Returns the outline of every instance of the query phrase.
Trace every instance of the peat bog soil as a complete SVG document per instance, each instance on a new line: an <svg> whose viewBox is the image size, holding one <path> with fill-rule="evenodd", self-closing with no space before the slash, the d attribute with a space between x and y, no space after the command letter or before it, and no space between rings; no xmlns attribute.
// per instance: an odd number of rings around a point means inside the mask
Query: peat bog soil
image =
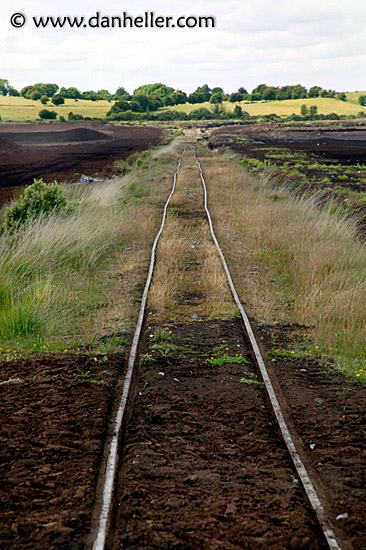
<svg viewBox="0 0 366 550"><path fill-rule="evenodd" d="M163 139L163 130L153 127L130 127L104 124L100 122L88 121L45 124L0 124L0 205L12 198L20 186L31 184L34 178L42 178L47 182L56 180L69 181L77 181L81 175L104 177L111 175L115 172L114 161L124 159L135 151L142 151L152 145L156 145Z"/></svg>
<svg viewBox="0 0 366 550"><path fill-rule="evenodd" d="M322 549L326 547L316 522L306 502L273 419L258 373L251 359L248 343L236 315L212 314L212 297L202 276L220 281L216 289L226 311L231 311L228 290L223 288L217 266L210 276L208 269L213 263L206 234L198 172L192 157L186 159L178 179L177 198L169 210L167 224L181 240L173 296L162 308L153 307L150 296L146 325L133 386L128 421L124 429L110 533L106 548L110 550L178 549L182 550L289 549ZM89 549L99 469L103 458L104 441L121 389L126 363L124 355L90 355L65 353L18 359L0 364L1 423L2 427L0 458L1 477L0 514L1 549ZM289 413L302 441L304 454L319 480L327 502L329 516L346 549L365 549L366 529L363 506L366 499L365 389L331 372L315 360L270 354L272 347L289 350L298 337L299 326L259 326L253 321L268 364L273 368L287 402ZM155 292L162 280L162 254L171 234L163 232L157 258Z"/></svg>
<svg viewBox="0 0 366 550"><path fill-rule="evenodd" d="M210 148L226 146L243 156L243 161L253 174L269 173L273 182L290 185L292 189L302 192L319 192L319 201L334 199L349 213L357 216L361 233L366 237L366 123L362 121L355 121L322 122L321 121L285 124L265 123L223 127L213 130L207 140Z"/></svg>
<svg viewBox="0 0 366 550"><path fill-rule="evenodd" d="M91 516L100 464L109 419L113 406L118 379L123 376L125 365L124 356L119 354L105 356L65 354L37 356L0 363L0 422L1 426L0 445L0 549L7 549L56 549L73 550L85 548L85 540L90 530Z"/></svg>

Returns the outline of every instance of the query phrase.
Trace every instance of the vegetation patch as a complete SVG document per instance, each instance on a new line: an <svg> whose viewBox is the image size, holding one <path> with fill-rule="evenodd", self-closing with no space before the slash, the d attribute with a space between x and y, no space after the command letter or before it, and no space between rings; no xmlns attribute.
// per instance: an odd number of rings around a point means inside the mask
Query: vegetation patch
<svg viewBox="0 0 366 550"><path fill-rule="evenodd" d="M224 364L230 363L237 364L249 364L249 360L248 362L244 357L238 355L234 356L230 356L227 354L222 354L224 355L216 356L217 357L212 356L206 360L209 366L221 366Z"/></svg>

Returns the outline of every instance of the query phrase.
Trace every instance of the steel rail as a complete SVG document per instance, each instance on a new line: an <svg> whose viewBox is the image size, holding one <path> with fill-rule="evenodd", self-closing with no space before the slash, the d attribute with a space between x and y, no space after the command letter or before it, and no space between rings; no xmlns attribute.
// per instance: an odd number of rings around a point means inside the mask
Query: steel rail
<svg viewBox="0 0 366 550"><path fill-rule="evenodd" d="M333 530L329 524L323 506L304 464L300 457L291 434L285 421L283 413L275 392L261 353L248 317L245 312L235 288L224 256L214 232L211 216L208 207L207 189L201 165L197 157L197 154L193 146L195 159L199 170L204 192L204 205L212 237L216 246L221 259L234 300L240 312L251 346L274 412L278 424L283 438L311 506L315 513L328 545L331 550L341 550L340 546Z"/></svg>
<svg viewBox="0 0 366 550"><path fill-rule="evenodd" d="M122 423L130 390L139 341L144 320L147 297L151 282L155 264L156 248L165 223L168 205L175 190L177 177L180 170L181 162L186 150L186 145L182 153L179 158L176 170L174 174L172 190L165 204L160 228L156 236L152 247L149 270L143 294L137 323L130 351L127 371L123 386L123 390L114 422L113 427L113 434L110 440L107 451L108 457L104 479L102 502L97 525L95 539L93 545L93 550L104 550L107 534L113 493L113 489L117 463L118 451L118 445Z"/></svg>
<svg viewBox="0 0 366 550"><path fill-rule="evenodd" d="M147 297L153 274L155 264L156 250L166 219L168 206L176 187L177 177L180 170L182 159L186 152L192 152L198 167L204 191L204 206L212 238L215 244L219 255L235 302L240 312L257 365L260 371L279 427L289 453L309 501L315 513L330 550L342 550L333 530L329 524L323 506L309 475L301 459L286 423L280 404L278 400L249 320L240 301L234 285L224 256L215 234L211 217L208 207L208 199L207 188L201 164L198 159L193 142L188 150L186 144L179 158L176 170L174 174L172 190L165 204L160 228L156 236L152 247L149 270L141 302L140 310L129 357L127 372L124 382L122 395L113 426L113 434L107 447L108 457L104 479L102 502L98 519L98 524L92 550L104 550L107 536L113 492L113 488L117 464L119 438L131 384L145 313Z"/></svg>

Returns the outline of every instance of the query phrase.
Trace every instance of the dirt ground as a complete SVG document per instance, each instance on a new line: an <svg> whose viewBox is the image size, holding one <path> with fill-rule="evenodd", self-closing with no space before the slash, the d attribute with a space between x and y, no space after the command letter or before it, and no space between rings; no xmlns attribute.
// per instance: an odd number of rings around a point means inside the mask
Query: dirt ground
<svg viewBox="0 0 366 550"><path fill-rule="evenodd" d="M135 397L129 408L129 417L123 436L123 443L108 550L208 550L265 549L322 550L326 547L313 515L306 502L273 419L259 376L251 360L248 344L238 320L204 320L201 297L196 296L183 305L191 321L162 320L158 313L149 311L139 364L133 385ZM121 390L126 360L124 355L65 354L38 356L0 363L1 433L0 466L3 482L0 489L0 515L1 549L30 550L83 550L88 548L98 478L109 421ZM288 406L289 415L299 434L307 461L316 474L329 506L329 516L345 550L365 549L366 531L364 504L366 497L366 462L365 427L366 389L330 371L315 359L300 359L266 353L275 346L288 351L298 336L299 327L277 325L260 327L254 323L268 363L274 370ZM171 338L162 342L155 337L155 329L165 329ZM197 271L184 268L184 278ZM188 178L183 165L181 182ZM177 209L169 215L184 217ZM200 201L191 200L193 211ZM222 358L221 364L209 364Z"/></svg>
<svg viewBox="0 0 366 550"><path fill-rule="evenodd" d="M154 325L147 326L141 367L137 371L136 396L125 436L125 455L121 458L122 475L119 479L109 549L237 549L312 549L325 548L313 517L306 504L269 410L268 403L252 363L239 321L206 321L164 326L172 332L172 348L165 356L153 343ZM56 356L34 357L1 364L1 381L23 380L1 385L1 472L0 525L2 549L85 549L90 527L98 473L109 416L119 389L114 387L118 377L123 378L125 358L117 355L108 357L60 354ZM326 490L332 520L348 544L345 548L363 549L366 538L364 515L366 468L365 424L366 390L330 372L315 361L277 357L274 366L308 457ZM264 345L270 346L273 338L285 348L291 346L293 327L276 327L261 328ZM225 363L220 366L210 366L207 360L224 354L234 357L242 355L249 363ZM348 518L336 520L338 516L346 513ZM242 378L256 383L239 383Z"/></svg>
<svg viewBox="0 0 366 550"><path fill-rule="evenodd" d="M115 511L107 549L227 549L317 549L326 547L306 503L269 410L267 399L257 377L239 321L209 321L192 324L168 324L165 328L172 331L172 343L180 348L164 356L153 344L154 324L147 328L143 353L148 355L138 371L135 400L124 441L126 452L121 460ZM330 504L330 516L337 530L348 543L344 548L364 549L366 534L363 508L366 495L365 478L365 423L363 409L366 404L366 391L346 384L336 375L328 374L315 362L281 360L275 364L295 422L301 436L308 461L313 464L326 490L326 497ZM226 354L232 357L242 354L248 364L224 363L220 366L209 366L208 359ZM276 338L289 344L290 327L277 328ZM348 513L348 518L336 520L337 515ZM270 338L269 327L263 337Z"/></svg>
<svg viewBox="0 0 366 550"><path fill-rule="evenodd" d="M355 121L321 122L293 123L289 125L281 125L269 123L222 127L214 130L209 137L208 143L210 148L226 146L248 159L255 159L265 163L273 183L280 185L290 185L291 189L301 193L318 193L320 204L333 199L356 220L361 238L366 239L366 205L364 195L366 191L366 122Z"/></svg>
<svg viewBox="0 0 366 550"><path fill-rule="evenodd" d="M56 180L69 181L77 181L82 173L90 176L106 176L113 173L113 164L115 160L126 158L132 151L140 151L159 143L163 136L163 130L152 127L121 126L109 125L92 121L70 122L46 124L0 124L0 205L13 197L17 187L32 183L33 179L41 177L47 182Z"/></svg>
<svg viewBox="0 0 366 550"><path fill-rule="evenodd" d="M224 135L234 137L232 148L238 148L240 144L235 141L235 137L241 137L251 141L260 142L270 145L281 145L292 150L300 150L313 153L319 156L349 164L366 163L366 122L361 124L352 122L309 122L293 123L289 125L280 125L268 123L256 124L234 127L222 127L213 132L214 139Z"/></svg>
<svg viewBox="0 0 366 550"><path fill-rule="evenodd" d="M2 483L0 489L0 546L2 550L50 549L75 550L85 548L85 538L89 532L97 479L109 417L113 404L117 379L123 375L125 366L124 356L112 355L105 360L104 356L65 354L38 356L0 364L0 396L1 404L0 467Z"/></svg>

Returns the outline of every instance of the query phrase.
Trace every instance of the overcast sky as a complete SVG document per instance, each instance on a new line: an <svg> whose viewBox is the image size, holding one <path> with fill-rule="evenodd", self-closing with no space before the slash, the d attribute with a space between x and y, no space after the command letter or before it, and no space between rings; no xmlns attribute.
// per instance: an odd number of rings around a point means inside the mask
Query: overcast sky
<svg viewBox="0 0 366 550"><path fill-rule="evenodd" d="M214 0L207 1L125 0L0 0L0 78L5 78L18 89L37 82L55 82L61 86L75 86L83 91L106 88L113 93L120 85L131 91L141 84L162 82L190 93L199 85L220 86L227 92L232 92L243 86L250 91L260 83L276 86L301 83L308 87L316 85L341 91L366 90L366 0L308 0L304 2L293 0ZM117 16L125 12L134 17L152 11L157 15L176 16L215 16L216 27L208 29L110 29L94 28L70 29L36 28L32 21L32 16L93 16L98 10L102 16ZM21 28L14 28L10 23L10 18L15 12L26 15L26 24Z"/></svg>

